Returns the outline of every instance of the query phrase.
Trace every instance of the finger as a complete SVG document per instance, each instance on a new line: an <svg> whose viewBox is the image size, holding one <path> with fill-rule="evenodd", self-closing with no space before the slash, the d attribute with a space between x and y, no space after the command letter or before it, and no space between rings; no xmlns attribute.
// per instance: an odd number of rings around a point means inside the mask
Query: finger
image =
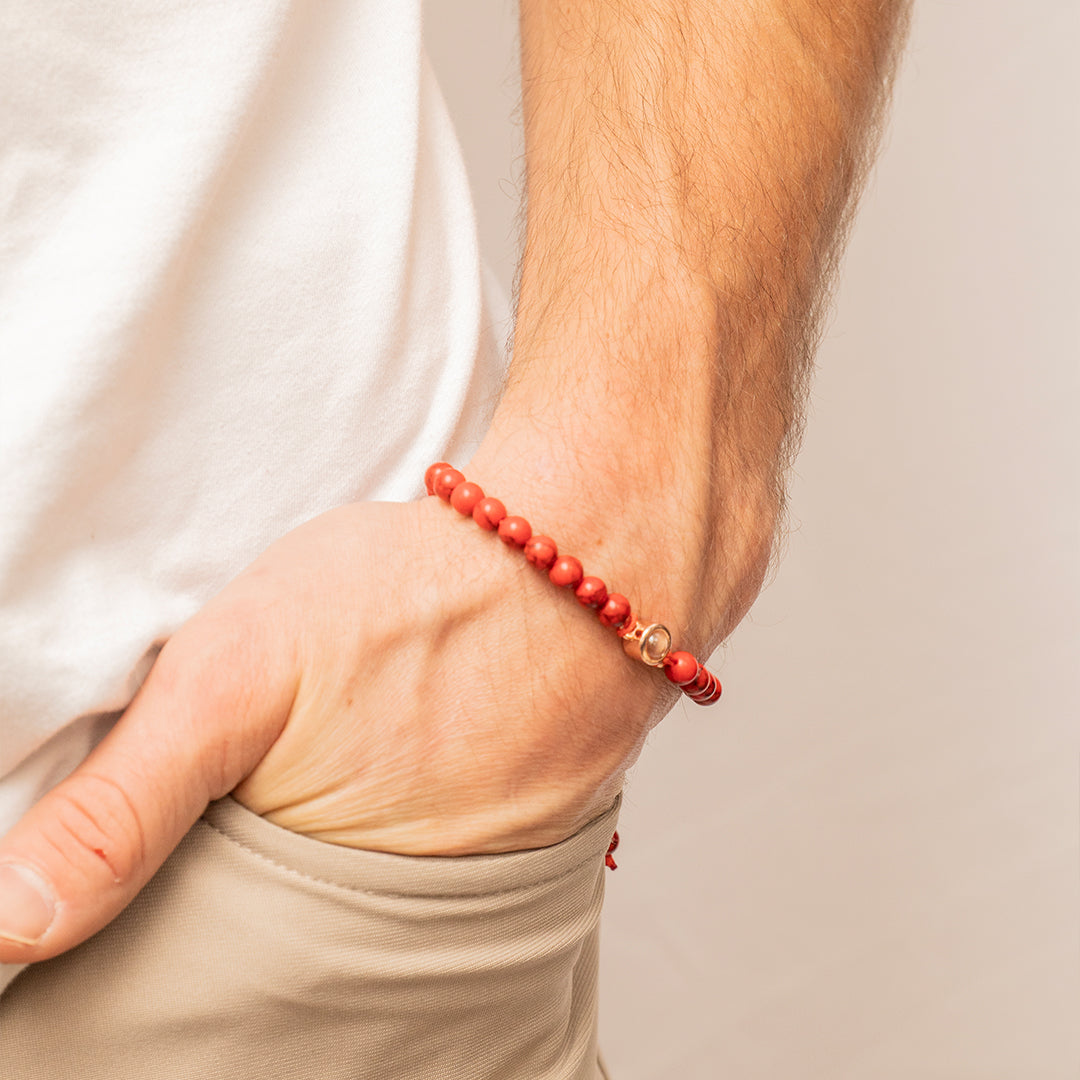
<svg viewBox="0 0 1080 1080"><path fill-rule="evenodd" d="M147 882L213 798L223 796L252 768L276 737L289 710L283 680L267 678L268 658L254 636L245 637L236 625L223 632L219 619L190 623L166 646L143 688L114 729L78 769L40 800L0 842L0 963L22 963L50 958L80 943L112 920Z"/></svg>

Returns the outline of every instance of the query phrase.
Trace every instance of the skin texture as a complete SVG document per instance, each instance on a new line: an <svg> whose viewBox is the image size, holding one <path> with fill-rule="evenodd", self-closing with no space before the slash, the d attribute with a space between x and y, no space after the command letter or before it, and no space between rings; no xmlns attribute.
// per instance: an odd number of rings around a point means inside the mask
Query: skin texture
<svg viewBox="0 0 1080 1080"><path fill-rule="evenodd" d="M765 577L782 508L782 476L798 431L800 406L825 285L875 134L906 15L903 3L766 0L720 3L523 0L522 27L528 211L512 373L486 440L463 472L633 601L636 611L670 626L677 644L704 656L738 624ZM34 961L62 952L104 925L133 897L210 801L228 792L279 825L335 843L406 853L439 854L513 850L558 842L609 805L648 734L678 696L660 675L627 658L607 631L497 539L434 498L407 505L365 504L334 509L278 541L169 642L128 713L83 766L38 804L0 844L0 861L27 864L52 887L56 910L38 944L0 940L0 962Z"/></svg>

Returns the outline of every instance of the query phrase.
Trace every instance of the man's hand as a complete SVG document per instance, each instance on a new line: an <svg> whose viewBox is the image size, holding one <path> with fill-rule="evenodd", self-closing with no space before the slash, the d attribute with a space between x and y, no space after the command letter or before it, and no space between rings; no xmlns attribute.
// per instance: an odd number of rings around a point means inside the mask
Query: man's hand
<svg viewBox="0 0 1080 1080"><path fill-rule="evenodd" d="M284 827L339 844L412 854L455 854L512 850L548 845L569 835L610 804L646 733L674 696L663 677L627 657L611 633L516 553L436 499L416 503L351 505L326 514L277 542L169 641L136 700L110 735L80 768L36 805L0 845L0 861L24 864L52 888L56 910L47 927L25 924L23 937L45 931L38 945L0 942L0 961L16 963L55 956L101 928L131 900L211 800L233 791L245 805Z"/></svg>

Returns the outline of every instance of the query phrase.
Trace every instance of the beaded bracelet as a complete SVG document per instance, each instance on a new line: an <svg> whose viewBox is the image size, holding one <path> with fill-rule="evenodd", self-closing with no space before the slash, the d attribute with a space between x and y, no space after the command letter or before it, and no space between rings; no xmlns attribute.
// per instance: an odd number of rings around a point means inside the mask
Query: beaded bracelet
<svg viewBox="0 0 1080 1080"><path fill-rule="evenodd" d="M663 669L666 677L693 701L705 705L715 703L721 695L721 683L688 651L672 651L672 635L666 627L658 623L644 624L634 617L629 600L621 594L609 592L601 578L585 575L581 562L573 556L559 554L555 541L545 535L535 535L527 519L508 515L505 506L498 499L488 498L477 484L467 481L463 474L444 461L429 466L425 474L426 490L449 504L464 516L470 516L485 531L497 530L499 537L509 546L521 549L529 562L546 573L553 584L573 590L582 606L596 610L600 623L614 630L623 641L637 646L633 653L649 666Z"/></svg>

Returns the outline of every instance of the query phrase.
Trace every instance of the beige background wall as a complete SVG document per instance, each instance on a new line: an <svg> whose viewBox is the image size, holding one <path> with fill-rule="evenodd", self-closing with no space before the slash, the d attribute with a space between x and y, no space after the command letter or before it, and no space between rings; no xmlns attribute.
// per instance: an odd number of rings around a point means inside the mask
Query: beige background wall
<svg viewBox="0 0 1080 1080"><path fill-rule="evenodd" d="M602 1037L616 1080L937 1080L1077 1080L1080 1070L1080 351L1077 76L1080 7L1074 0L922 0L900 82L888 142L858 221L819 364L809 431L792 486L793 527L781 572L717 659L727 690L717 710L676 709L656 734L628 789L619 873L609 875L604 950ZM514 265L514 10L509 0L429 0L429 44L465 143L489 258L506 282Z"/></svg>

